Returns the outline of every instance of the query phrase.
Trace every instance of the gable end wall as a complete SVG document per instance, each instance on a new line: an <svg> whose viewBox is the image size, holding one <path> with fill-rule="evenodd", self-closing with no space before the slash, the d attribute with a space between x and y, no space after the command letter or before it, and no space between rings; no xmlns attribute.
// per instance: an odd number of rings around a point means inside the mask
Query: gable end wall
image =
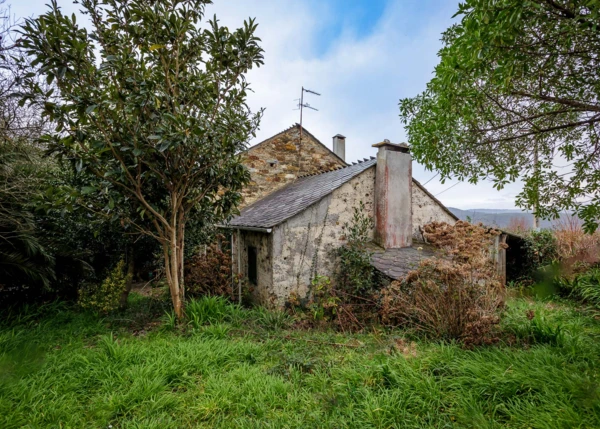
<svg viewBox="0 0 600 429"><path fill-rule="evenodd" d="M423 238L419 228L433 221L445 222L453 226L456 221L456 219L452 216L436 201L428 195L417 185L413 182L412 191L412 211L413 233L413 239L423 241Z"/></svg>
<svg viewBox="0 0 600 429"><path fill-rule="evenodd" d="M364 202L366 215L373 218L374 214L374 198L375 168L371 167L352 179L315 204L273 229L273 292L279 305L284 305L293 291L302 299L307 297L312 279L316 275L329 277L335 284L335 273L340 261L333 251L346 243L344 225L351 222L354 207L359 207L360 201ZM374 235L374 228L370 235L371 240Z"/></svg>
<svg viewBox="0 0 600 429"><path fill-rule="evenodd" d="M251 182L242 190L243 202L240 209L294 181L298 175L314 174L345 166L345 164L311 135L303 131L301 150L299 155L299 127L293 127L249 149L244 156L243 164L247 167L251 175Z"/></svg>

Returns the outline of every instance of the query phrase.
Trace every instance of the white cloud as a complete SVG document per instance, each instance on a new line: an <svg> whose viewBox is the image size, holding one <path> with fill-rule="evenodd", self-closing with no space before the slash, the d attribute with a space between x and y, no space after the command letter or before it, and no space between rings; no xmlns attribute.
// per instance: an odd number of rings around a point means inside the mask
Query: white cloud
<svg viewBox="0 0 600 429"><path fill-rule="evenodd" d="M322 97L308 96L306 101L320 111L305 111L304 127L331 147L331 136L340 133L347 137L346 158L351 161L375 155L372 144L387 138L394 142L404 141L405 135L399 118L398 102L400 98L414 96L423 90L437 62L437 52L441 46L440 35L451 23L451 17L457 8L457 3L447 1L437 9L415 15L411 2L400 0L390 1L382 17L367 36L358 37L356 29L344 28L336 39L327 41L325 50L320 39L328 25L337 21L333 15L336 11L325 2L282 0L218 0L207 9L207 19L215 12L221 23L237 29L247 17L256 17L259 24L258 33L265 51L265 66L251 72L248 77L254 91L248 99L254 109L267 108L255 143L265 139L298 121L299 113L293 110L302 86L318 91ZM514 208L514 195L520 190L519 184L511 185L501 191L495 191L489 182L476 185L460 184L440 195L440 199L447 205L462 208L487 207ZM43 12L45 0L30 0L12 11L18 15L29 15ZM443 191L456 182L440 183L433 179L427 186L434 195ZM435 175L414 164L414 176L423 182ZM69 2L61 1L67 12L76 9Z"/></svg>

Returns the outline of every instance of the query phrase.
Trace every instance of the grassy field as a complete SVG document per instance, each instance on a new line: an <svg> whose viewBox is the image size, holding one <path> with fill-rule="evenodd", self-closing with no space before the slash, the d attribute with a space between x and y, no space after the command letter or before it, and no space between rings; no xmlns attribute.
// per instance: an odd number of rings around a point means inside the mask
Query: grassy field
<svg viewBox="0 0 600 429"><path fill-rule="evenodd" d="M189 427L264 428L447 428L496 428L600 428L600 323L594 316L565 302L512 298L503 325L508 335L501 345L468 351L457 345L413 339L408 332L376 330L360 334L292 329L289 317L257 309L245 310L212 300L194 303L190 328L174 328L168 318L153 322L153 316L164 312L156 302L134 294L130 311L104 320L57 304L30 311L25 316L0 322L0 428L185 428Z"/></svg>

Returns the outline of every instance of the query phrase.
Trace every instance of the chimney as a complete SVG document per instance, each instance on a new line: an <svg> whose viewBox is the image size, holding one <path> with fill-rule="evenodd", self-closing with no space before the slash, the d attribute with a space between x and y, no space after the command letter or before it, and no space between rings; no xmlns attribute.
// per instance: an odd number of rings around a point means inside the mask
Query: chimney
<svg viewBox="0 0 600 429"><path fill-rule="evenodd" d="M393 144L387 139L372 146L378 148L376 170L375 193L375 239L384 249L410 247L412 243L412 161L408 145L404 144Z"/></svg>
<svg viewBox="0 0 600 429"><path fill-rule="evenodd" d="M333 137L333 152L340 158L344 161L345 161L345 139L346 137L340 134L338 134Z"/></svg>

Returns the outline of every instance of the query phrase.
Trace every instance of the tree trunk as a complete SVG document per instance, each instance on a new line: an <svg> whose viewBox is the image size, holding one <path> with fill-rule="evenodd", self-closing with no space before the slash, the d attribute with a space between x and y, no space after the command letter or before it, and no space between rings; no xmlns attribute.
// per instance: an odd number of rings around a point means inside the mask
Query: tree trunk
<svg viewBox="0 0 600 429"><path fill-rule="evenodd" d="M173 194L171 197L173 208L169 230L168 238L163 245L163 251L165 262L165 271L171 295L174 310L176 315L179 320L183 319L184 315L184 291L183 274L184 266L183 261L184 259L183 254L184 226L182 209L178 205L177 195Z"/></svg>
<svg viewBox="0 0 600 429"><path fill-rule="evenodd" d="M127 308L128 297L132 288L133 278L135 270L134 255L133 246L128 246L127 257L127 281L126 286L121 295L120 300L120 308L123 309Z"/></svg>

